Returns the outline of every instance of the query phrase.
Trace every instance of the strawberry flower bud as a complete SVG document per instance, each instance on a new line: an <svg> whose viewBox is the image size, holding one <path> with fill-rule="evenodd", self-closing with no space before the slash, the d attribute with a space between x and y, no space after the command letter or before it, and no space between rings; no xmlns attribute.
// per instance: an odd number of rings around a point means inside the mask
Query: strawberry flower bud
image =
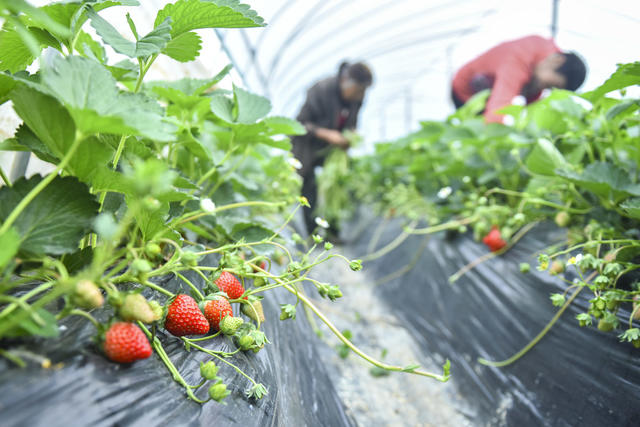
<svg viewBox="0 0 640 427"><path fill-rule="evenodd" d="M217 376L217 375L219 368L213 361L209 361L206 363L201 362L200 367L200 372L202 377L208 380L214 380Z"/></svg>
<svg viewBox="0 0 640 427"><path fill-rule="evenodd" d="M230 391L227 390L227 386L224 383L220 382L211 386L209 389L209 395L211 399L220 402L230 394Z"/></svg>

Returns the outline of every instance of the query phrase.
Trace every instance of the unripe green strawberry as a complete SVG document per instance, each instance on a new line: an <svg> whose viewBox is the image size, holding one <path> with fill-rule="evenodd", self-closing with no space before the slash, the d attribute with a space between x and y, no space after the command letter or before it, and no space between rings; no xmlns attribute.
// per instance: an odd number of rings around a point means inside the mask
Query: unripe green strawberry
<svg viewBox="0 0 640 427"><path fill-rule="evenodd" d="M125 296L123 303L119 310L119 314L122 319L131 322L140 321L144 323L151 323L158 319L153 310L145 298L140 294L134 293L136 294L129 294Z"/></svg>
<svg viewBox="0 0 640 427"><path fill-rule="evenodd" d="M254 338L250 335L244 335L238 339L238 346L239 346L241 350L249 350L255 343L255 342Z"/></svg>
<svg viewBox="0 0 640 427"><path fill-rule="evenodd" d="M262 276L258 277L256 277L253 282L255 287L260 287L265 286L268 282L266 278Z"/></svg>
<svg viewBox="0 0 640 427"><path fill-rule="evenodd" d="M570 220L570 216L567 212L563 211L559 211L556 215L554 219L556 224L560 227L565 227L569 224Z"/></svg>
<svg viewBox="0 0 640 427"><path fill-rule="evenodd" d="M145 246L145 254L150 258L154 258L158 257L161 253L162 251L160 246L156 243L152 242L148 242Z"/></svg>
<svg viewBox="0 0 640 427"><path fill-rule="evenodd" d="M72 303L81 308L88 309L93 309L102 306L104 302L104 298L98 286L94 283L88 280L81 280L76 283L73 293L71 297Z"/></svg>
<svg viewBox="0 0 640 427"><path fill-rule="evenodd" d="M519 264L520 272L524 273L528 273L530 270L530 264L528 263L521 263Z"/></svg>
<svg viewBox="0 0 640 427"><path fill-rule="evenodd" d="M138 277L143 276L150 272L151 272L152 268L151 264L147 260L141 259L135 259L131 264L131 273Z"/></svg>
<svg viewBox="0 0 640 427"><path fill-rule="evenodd" d="M181 262L186 266L189 266L193 267L198 265L198 255L191 251L183 251L180 258Z"/></svg>
<svg viewBox="0 0 640 427"><path fill-rule="evenodd" d="M217 376L217 375L219 368L213 361L209 361L206 363L201 362L200 365L200 370L201 376L207 380L214 380Z"/></svg>
<svg viewBox="0 0 640 427"><path fill-rule="evenodd" d="M248 304L242 304L242 313L246 315L253 320L257 322L264 322L265 318L264 314L263 307L260 300L256 300Z"/></svg>
<svg viewBox="0 0 640 427"><path fill-rule="evenodd" d="M222 401L225 398L230 394L225 384L221 382L218 383L214 385L212 385L209 389L209 394L210 398L218 402Z"/></svg>
<svg viewBox="0 0 640 427"><path fill-rule="evenodd" d="M220 329L224 335L234 335L238 329L244 322L243 318L238 317L234 317L231 315L226 315L222 320L220 324Z"/></svg>
<svg viewBox="0 0 640 427"><path fill-rule="evenodd" d="M612 331L614 328L614 324L610 322L605 319L600 319L598 325L598 329L602 331L607 332Z"/></svg>
<svg viewBox="0 0 640 427"><path fill-rule="evenodd" d="M633 346L636 348L640 348L640 339L636 339L632 341Z"/></svg>

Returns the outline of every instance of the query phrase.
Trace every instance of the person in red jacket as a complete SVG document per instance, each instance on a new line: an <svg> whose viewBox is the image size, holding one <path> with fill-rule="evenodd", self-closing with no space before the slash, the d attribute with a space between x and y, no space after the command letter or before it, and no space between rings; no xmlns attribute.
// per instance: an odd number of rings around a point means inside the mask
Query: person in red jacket
<svg viewBox="0 0 640 427"><path fill-rule="evenodd" d="M486 89L491 89L491 93L486 105L484 115L486 122L502 122L502 116L495 112L501 108L512 103L514 97L521 95L530 103L538 99L543 89L550 88L560 88L574 91L583 83L586 73L586 65L576 53L562 52L552 40L533 35L502 43L490 49L465 65L456 74L452 83L452 99L457 109L476 93Z"/></svg>

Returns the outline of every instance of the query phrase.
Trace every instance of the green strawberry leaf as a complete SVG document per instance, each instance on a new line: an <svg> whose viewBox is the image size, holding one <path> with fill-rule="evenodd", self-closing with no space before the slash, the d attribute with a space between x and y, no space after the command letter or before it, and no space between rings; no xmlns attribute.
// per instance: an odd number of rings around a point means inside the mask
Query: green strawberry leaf
<svg viewBox="0 0 640 427"><path fill-rule="evenodd" d="M172 4L168 4L158 12L154 26L160 25L167 17L171 17L172 27L171 34L174 38L186 32L197 29L210 28L241 28L265 26L264 20L253 10L247 5L241 3L237 0L214 0L210 1L198 0L179 0Z"/></svg>
<svg viewBox="0 0 640 427"><path fill-rule="evenodd" d="M166 19L158 25L149 33L135 42L130 41L124 38L111 24L101 17L91 8L88 8L87 15L91 21L91 25L106 44L110 45L115 51L131 58L146 57L159 53L164 49L171 38L170 32L171 30L170 19Z"/></svg>
<svg viewBox="0 0 640 427"><path fill-rule="evenodd" d="M596 162L590 164L586 167L581 175L574 172L561 170L556 171L557 175L567 179L572 182L601 197L616 203L629 196L640 196L640 185L631 183L628 171L617 165L605 162Z"/></svg>
<svg viewBox="0 0 640 427"><path fill-rule="evenodd" d="M51 151L30 129L30 128L23 123L19 127L17 130L13 140L21 146L33 152L36 156L44 161L55 164L59 163L59 158L54 154Z"/></svg>
<svg viewBox="0 0 640 427"><path fill-rule="evenodd" d="M20 236L20 253L30 255L42 255L46 254L59 255L76 251L81 238L89 231L91 223L98 211L98 204L86 185L71 177L57 177L46 187L29 203L16 220L13 226ZM39 175L35 175L28 179L22 178L15 182L13 186L0 188L0 220L5 221L12 211L20 202L43 178Z"/></svg>
<svg viewBox="0 0 640 427"><path fill-rule="evenodd" d="M90 266L93 258L93 248L87 247L70 254L64 256L63 262L67 270L71 274L75 274L86 268Z"/></svg>
<svg viewBox="0 0 640 427"><path fill-rule="evenodd" d="M213 77L209 79L201 79L185 78L173 81L154 81L144 84L144 90L148 92L155 90L156 87L169 88L181 92L185 95L192 96L199 96L219 82L228 74L233 65L229 64Z"/></svg>
<svg viewBox="0 0 640 427"><path fill-rule="evenodd" d="M10 93L15 86L17 82L9 76L0 73L0 104L2 104L8 100Z"/></svg>
<svg viewBox="0 0 640 427"><path fill-rule="evenodd" d="M274 135L282 134L283 135L302 135L306 134L306 130L304 126L296 120L286 117L276 116L272 116L264 119L263 121L269 128L271 134Z"/></svg>
<svg viewBox="0 0 640 427"><path fill-rule="evenodd" d="M82 57L72 56L64 58L55 58L53 67L44 69L42 79L44 85L69 111L79 129L87 134L98 133L128 134L139 135L160 141L167 141L173 138L174 127L163 120L163 110L155 101L140 94L122 92L117 88L115 80L109 71L99 63Z"/></svg>
<svg viewBox="0 0 640 427"><path fill-rule="evenodd" d="M620 207L627 213L629 217L636 219L640 219L640 198L631 198L626 200L620 204Z"/></svg>
<svg viewBox="0 0 640 427"><path fill-rule="evenodd" d="M88 34L81 30L77 37L76 48L81 55L91 59L93 59L103 64L105 63L107 59L105 50L103 46L99 42L95 40Z"/></svg>
<svg viewBox="0 0 640 427"><path fill-rule="evenodd" d="M167 44L162 53L180 62L187 62L192 61L199 56L202 42L200 36L194 32L185 32L171 39Z"/></svg>
<svg viewBox="0 0 640 427"><path fill-rule="evenodd" d="M555 146L552 142L544 138L540 138L533 149L528 156L526 160L526 166L531 172L542 175L555 175L555 169L564 169L568 166L566 161L562 154Z"/></svg>
<svg viewBox="0 0 640 427"><path fill-rule="evenodd" d="M111 66L105 66L111 73L114 78L118 81L135 81L138 77L139 71L139 67L135 64L129 60L125 59Z"/></svg>
<svg viewBox="0 0 640 427"><path fill-rule="evenodd" d="M16 113L22 118L36 137L47 147L48 152L37 146L33 146L42 152L56 157L62 158L75 139L75 126L71 117L65 108L54 98L50 96L25 85L21 85L12 92L12 99Z"/></svg>
<svg viewBox="0 0 640 427"><path fill-rule="evenodd" d="M47 310L40 308L34 310L30 310L27 314L23 308L19 308L13 312L9 318L4 321L10 322L19 319L17 325L13 325L7 332L2 334L3 336L10 337L30 336L33 335L51 338L59 336L59 331L56 317Z"/></svg>
<svg viewBox="0 0 640 427"><path fill-rule="evenodd" d="M11 227L5 232L0 235L0 272L8 262L14 257L18 250L20 245L20 237L18 233L15 228Z"/></svg>
<svg viewBox="0 0 640 427"><path fill-rule="evenodd" d="M233 90L235 104L237 108L237 114L233 122L245 124L253 124L268 114L271 109L271 103L267 98L253 94L234 85Z"/></svg>
<svg viewBox="0 0 640 427"><path fill-rule="evenodd" d="M593 102L613 91L640 84L640 62L635 62L633 63L623 64L618 67L617 71L612 74L602 85L593 90L582 95L585 98Z"/></svg>
<svg viewBox="0 0 640 427"><path fill-rule="evenodd" d="M60 49L59 42L47 32L38 28L22 29L24 32L24 36L20 34L18 30L6 23L0 33L0 71L8 70L9 72L14 73L23 70L34 62L35 56L32 48L39 52L44 48L49 46ZM28 45L31 41L32 45Z"/></svg>

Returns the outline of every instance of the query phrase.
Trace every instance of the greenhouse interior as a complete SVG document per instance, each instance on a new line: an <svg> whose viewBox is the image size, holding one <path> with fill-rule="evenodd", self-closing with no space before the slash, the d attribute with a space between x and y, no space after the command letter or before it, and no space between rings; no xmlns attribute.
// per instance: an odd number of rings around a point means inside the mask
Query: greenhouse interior
<svg viewBox="0 0 640 427"><path fill-rule="evenodd" d="M5 426L521 426L640 426L640 203L640 2L625 0L461 1L316 0L0 0L0 425Z"/></svg>

